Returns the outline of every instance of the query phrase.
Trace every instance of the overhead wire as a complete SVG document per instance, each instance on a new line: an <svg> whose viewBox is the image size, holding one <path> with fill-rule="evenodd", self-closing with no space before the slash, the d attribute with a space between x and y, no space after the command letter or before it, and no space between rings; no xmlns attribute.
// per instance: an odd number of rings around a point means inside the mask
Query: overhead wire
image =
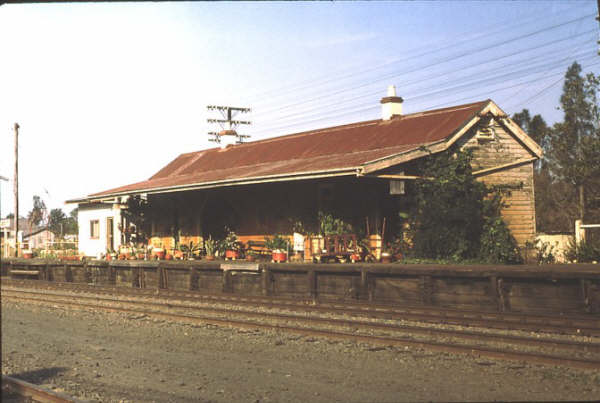
<svg viewBox="0 0 600 403"><path fill-rule="evenodd" d="M268 112L281 111L293 107L320 100L326 98L331 97L353 90L384 81L396 76L422 70L422 69L445 63L488 50L493 47L497 47L540 34L540 33L545 32L577 22L581 20L595 16L597 14L587 14L580 17L556 24L508 39L499 41L489 45L484 45L473 50L471 50L440 59L426 66L418 66L408 70L400 71L385 75L371 82L359 85L352 88L344 88L336 91L330 92L324 95L294 103L289 104L268 109L259 112L263 114Z"/></svg>
<svg viewBox="0 0 600 403"><path fill-rule="evenodd" d="M407 58L407 55L384 63L377 66L368 68L357 72L353 71L349 74L342 76L337 75L332 79L330 74L317 79L306 80L300 83L291 86L281 87L256 94L246 98L247 101L254 101L260 96L265 96L275 93L274 97L280 97L292 91L298 91L307 88L313 88L323 81L325 84L332 81L338 81L350 77L371 72L390 65L400 61L405 62L410 59L419 58L425 55L438 52L467 43L507 31L511 31L516 27L523 25L530 21L537 21L541 18L538 15L520 20L507 25L502 25L501 29L487 31L482 33L478 32L473 35L464 34L457 35L464 39L458 41L454 38L444 42L436 49L432 49ZM422 45L405 52L409 55L416 51L421 51L423 47L428 45ZM567 13L576 8L575 6L562 11ZM447 46L443 45L450 44Z"/></svg>
<svg viewBox="0 0 600 403"><path fill-rule="evenodd" d="M528 67L511 71L495 76L489 77L489 70L479 73L486 78L474 81L472 81L473 76L468 76L469 81L459 85L455 85L431 92L423 94L423 89L428 89L433 87L437 87L437 84L429 87L421 88L418 91L419 95L414 97L407 93L406 99L414 100L434 95L438 95L450 92L455 92L459 90L465 90L470 87L484 84L501 79L504 81L512 76L517 75L517 77L525 77L538 72L539 68L547 69L549 65L544 59L542 63L538 63ZM278 123L292 121L296 121L300 119L305 119L314 116L309 114L294 118L282 119L278 119ZM565 57L554 62L550 67L554 68L561 67L563 62L567 61L570 57ZM262 130L271 130L279 128L281 125L268 126ZM345 112L347 108L338 108L327 112ZM501 68L495 68L493 71L504 70ZM363 104L355 106L365 106ZM373 106L373 103L368 104ZM585 54L584 52L581 56Z"/></svg>
<svg viewBox="0 0 600 403"><path fill-rule="evenodd" d="M473 64L469 65L466 70L481 66L500 60L543 48L561 42L573 39L573 38L595 32L597 30L591 30L583 33L552 41L526 49L499 56L499 57L492 59L487 59L481 63ZM373 91L340 101L333 103L320 104L311 108L293 112L294 113L288 114L278 115L278 121L282 119L286 119L292 116L296 116L305 114L308 112L321 109L328 106L343 104L356 100L376 95L381 93L381 89L379 89L373 92ZM449 74L448 70L425 77L420 77L410 81L403 82L402 85L403 90L404 90L415 83L417 83L434 78L443 77ZM487 73L505 68L508 64L504 64L486 72ZM535 57L527 59L526 62L531 62L540 57L547 57L544 55L539 55ZM509 62L509 66L515 66L515 62ZM588 42L588 39L580 44L582 45ZM569 48L565 49L570 51L573 49ZM557 52L563 51L562 49Z"/></svg>
<svg viewBox="0 0 600 403"><path fill-rule="evenodd" d="M354 113L380 109L378 105L370 105L372 106L361 107L350 110L344 110L338 113L309 120L306 120L300 123L292 123L280 126L263 129L275 132L288 128L295 127L304 126L309 123L313 123L321 121L328 120ZM451 104L466 99L476 100L476 96L482 96L489 95L490 90L487 90L479 95L470 95L461 99L454 99L450 101L431 106L421 110L427 110ZM497 92L503 90L513 88L517 86L536 81L536 79L526 81L492 90ZM432 94L428 94L406 99L413 101L420 98L428 98ZM440 92L452 93L450 94L456 93L455 88L451 88L441 91ZM592 59L595 56L593 54L582 60ZM564 74L562 70L559 72L551 76ZM588 66L592 66L598 64L599 62Z"/></svg>

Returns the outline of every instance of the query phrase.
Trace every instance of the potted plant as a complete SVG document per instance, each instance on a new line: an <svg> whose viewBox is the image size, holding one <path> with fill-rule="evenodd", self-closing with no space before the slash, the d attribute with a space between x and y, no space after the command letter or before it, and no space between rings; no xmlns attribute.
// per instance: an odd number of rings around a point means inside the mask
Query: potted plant
<svg viewBox="0 0 600 403"><path fill-rule="evenodd" d="M237 236L234 231L229 230L226 237L223 241L223 247L225 250L225 260L235 260L241 258L241 246L238 240Z"/></svg>
<svg viewBox="0 0 600 403"><path fill-rule="evenodd" d="M23 249L22 252L23 258L28 259L32 259L33 257L33 251L29 249Z"/></svg>
<svg viewBox="0 0 600 403"><path fill-rule="evenodd" d="M106 256L106 260L115 260L117 259L117 255L115 251L109 248L107 248Z"/></svg>
<svg viewBox="0 0 600 403"><path fill-rule="evenodd" d="M246 258L247 261L252 262L256 261L257 257L257 252L256 252L252 250L248 250L245 254Z"/></svg>
<svg viewBox="0 0 600 403"><path fill-rule="evenodd" d="M183 255L183 258L190 259L188 260L192 260L194 259L194 255L200 250L200 243L196 244L195 245L193 241L190 241L189 244L180 244L179 249Z"/></svg>
<svg viewBox="0 0 600 403"><path fill-rule="evenodd" d="M214 260L215 258L215 253L218 247L218 241L213 239L211 236L207 237L209 238L204 240L204 247L206 255L205 258L207 260Z"/></svg>
<svg viewBox="0 0 600 403"><path fill-rule="evenodd" d="M165 252L163 248L153 248L152 251L154 257L159 260L164 259L165 255Z"/></svg>
<svg viewBox="0 0 600 403"><path fill-rule="evenodd" d="M265 246L272 251L272 262L276 262L279 263L287 261L287 251L289 247L289 241L283 237L279 235L275 235L273 238L265 237Z"/></svg>

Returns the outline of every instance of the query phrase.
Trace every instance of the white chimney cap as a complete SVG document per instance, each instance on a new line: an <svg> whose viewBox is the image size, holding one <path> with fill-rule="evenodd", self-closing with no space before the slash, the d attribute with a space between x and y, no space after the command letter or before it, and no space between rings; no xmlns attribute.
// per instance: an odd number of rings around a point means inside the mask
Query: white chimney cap
<svg viewBox="0 0 600 403"><path fill-rule="evenodd" d="M394 85L390 85L387 89L387 96L381 99L380 103L382 104L382 120L389 120L396 116L402 116L402 106L403 98L396 96L396 89Z"/></svg>

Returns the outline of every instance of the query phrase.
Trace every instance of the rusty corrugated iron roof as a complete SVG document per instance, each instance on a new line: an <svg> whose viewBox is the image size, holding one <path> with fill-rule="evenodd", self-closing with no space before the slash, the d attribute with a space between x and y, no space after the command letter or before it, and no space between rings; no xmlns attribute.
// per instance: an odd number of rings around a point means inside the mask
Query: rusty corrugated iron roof
<svg viewBox="0 0 600 403"><path fill-rule="evenodd" d="M190 185L216 184L229 181L249 182L254 179L282 178L288 176L319 173L324 176L338 172L351 172L372 161L412 150L447 139L469 121L491 101L487 100L464 105L405 115L388 120L374 120L310 131L241 144L224 148L214 148L196 152L182 154L147 180L90 195L93 199L98 197L182 187Z"/></svg>

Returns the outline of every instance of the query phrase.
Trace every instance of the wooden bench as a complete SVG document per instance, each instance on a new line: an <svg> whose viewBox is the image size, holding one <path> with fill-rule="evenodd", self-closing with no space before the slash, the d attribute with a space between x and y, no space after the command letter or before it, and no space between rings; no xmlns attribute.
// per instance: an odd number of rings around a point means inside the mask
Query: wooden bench
<svg viewBox="0 0 600 403"><path fill-rule="evenodd" d="M266 246L266 245L265 241L261 241L249 240L246 244L246 248L245 248L247 252L251 252L258 255L264 256L268 256L272 253L271 252Z"/></svg>
<svg viewBox="0 0 600 403"><path fill-rule="evenodd" d="M333 260L340 262L351 260L353 256L359 255L359 248L355 234L343 234L341 235L328 235L324 236L324 251L320 251L316 253L313 252L314 259L318 262L326 262Z"/></svg>

